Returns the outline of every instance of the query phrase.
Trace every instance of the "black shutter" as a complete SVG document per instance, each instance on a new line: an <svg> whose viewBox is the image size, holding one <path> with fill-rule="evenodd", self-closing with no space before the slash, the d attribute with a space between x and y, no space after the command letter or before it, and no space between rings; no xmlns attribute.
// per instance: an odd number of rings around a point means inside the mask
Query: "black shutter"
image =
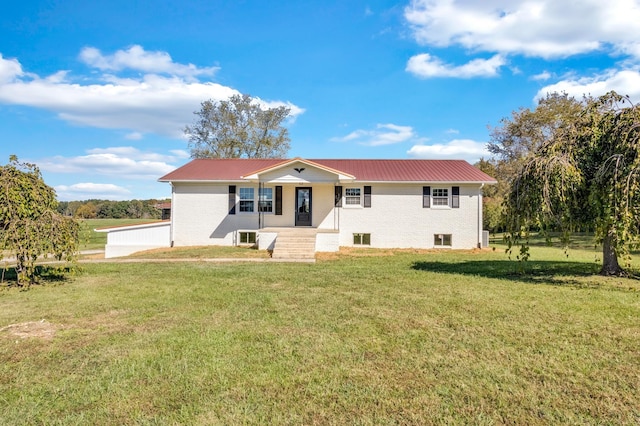
<svg viewBox="0 0 640 426"><path fill-rule="evenodd" d="M431 196L430 186L423 186L423 208L430 208L430 194Z"/></svg>
<svg viewBox="0 0 640 426"><path fill-rule="evenodd" d="M275 189L275 215L282 215L282 186L276 186Z"/></svg>
<svg viewBox="0 0 640 426"><path fill-rule="evenodd" d="M229 185L229 197L228 201L229 209L229 214L231 215L235 215L236 213L236 186L234 185Z"/></svg>
<svg viewBox="0 0 640 426"><path fill-rule="evenodd" d="M459 208L460 204L459 202L459 198L460 188L457 186L453 186L452 189L452 208Z"/></svg>
<svg viewBox="0 0 640 426"><path fill-rule="evenodd" d="M370 208L371 206L371 186L364 186L364 207L366 208Z"/></svg>
<svg viewBox="0 0 640 426"><path fill-rule="evenodd" d="M335 207L342 207L342 203L343 187L341 186L335 186Z"/></svg>

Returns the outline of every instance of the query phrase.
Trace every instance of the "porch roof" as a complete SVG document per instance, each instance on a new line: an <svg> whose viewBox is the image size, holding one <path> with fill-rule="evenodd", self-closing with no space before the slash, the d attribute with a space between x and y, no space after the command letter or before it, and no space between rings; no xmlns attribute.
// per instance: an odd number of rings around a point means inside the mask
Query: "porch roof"
<svg viewBox="0 0 640 426"><path fill-rule="evenodd" d="M355 180L355 176L343 172L312 160L307 160L297 157L290 160L285 160L275 165L266 167L252 172L247 175L242 176L243 179L247 179L256 180L260 178L260 175L280 169L289 167L295 164L300 164L319 169L335 175L340 181L347 180ZM305 169L298 168L293 170L295 170L299 172Z"/></svg>
<svg viewBox="0 0 640 426"><path fill-rule="evenodd" d="M267 171L289 166L298 161L313 167L317 167L361 182L433 182L478 183L494 184L496 180L463 160L425 160L409 159L405 160L347 159L319 159L309 160L298 158L292 159L196 159L160 178L160 182L234 181L239 182L252 178Z"/></svg>

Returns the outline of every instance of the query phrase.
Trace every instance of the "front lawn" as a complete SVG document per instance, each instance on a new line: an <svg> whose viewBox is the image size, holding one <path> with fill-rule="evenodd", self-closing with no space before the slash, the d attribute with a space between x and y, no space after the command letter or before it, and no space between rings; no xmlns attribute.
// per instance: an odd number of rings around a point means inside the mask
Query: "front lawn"
<svg viewBox="0 0 640 426"><path fill-rule="evenodd" d="M387 251L353 250L337 255L320 256L316 264L240 263L104 263L83 265L84 272L69 281L36 287L27 292L3 287L0 296L0 424L522 424L639 424L640 412L640 281L590 275L596 269L593 252L576 252L565 261L563 251L553 248L538 248L524 275L517 263L508 261L502 251Z"/></svg>

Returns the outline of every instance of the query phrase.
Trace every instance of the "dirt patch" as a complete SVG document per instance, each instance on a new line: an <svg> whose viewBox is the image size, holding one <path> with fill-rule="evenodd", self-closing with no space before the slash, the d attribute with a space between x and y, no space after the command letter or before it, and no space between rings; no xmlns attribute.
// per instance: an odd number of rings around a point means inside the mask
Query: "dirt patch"
<svg viewBox="0 0 640 426"><path fill-rule="evenodd" d="M19 338L23 339L28 338L39 338L45 340L52 340L56 331L56 326L43 319L44 320L13 324L0 328L0 335L5 335L12 338Z"/></svg>
<svg viewBox="0 0 640 426"><path fill-rule="evenodd" d="M92 254L82 255L81 258L83 260L97 260L104 259L105 257L104 253L98 253L96 254Z"/></svg>

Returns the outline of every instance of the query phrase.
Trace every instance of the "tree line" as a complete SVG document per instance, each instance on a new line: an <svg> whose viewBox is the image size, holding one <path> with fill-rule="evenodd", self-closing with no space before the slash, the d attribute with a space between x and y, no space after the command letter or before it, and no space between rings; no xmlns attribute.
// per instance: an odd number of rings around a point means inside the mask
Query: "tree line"
<svg viewBox="0 0 640 426"><path fill-rule="evenodd" d="M158 205L169 202L169 200L160 200L156 199L119 201L94 199L90 199L83 201L62 201L58 203L57 212L62 215L82 219L160 219L162 212Z"/></svg>

